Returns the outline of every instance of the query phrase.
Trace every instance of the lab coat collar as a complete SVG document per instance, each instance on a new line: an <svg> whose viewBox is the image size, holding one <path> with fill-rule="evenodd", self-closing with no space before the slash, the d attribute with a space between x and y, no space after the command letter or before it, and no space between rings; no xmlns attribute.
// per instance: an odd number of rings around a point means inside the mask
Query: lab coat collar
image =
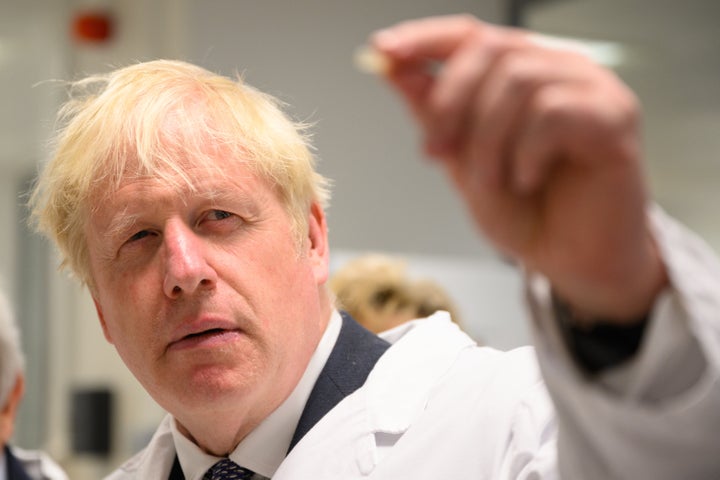
<svg viewBox="0 0 720 480"><path fill-rule="evenodd" d="M300 478L312 472L314 478L349 478L369 475L389 449L397 442L423 412L435 386L452 366L462 350L475 345L474 341L458 329L446 312L439 312L426 319L413 321L380 335L393 344L379 360L364 386L347 397L315 425L288 456L274 476L274 480ZM324 471L316 471L319 464L324 465ZM349 458L355 458L355 462L348 462Z"/></svg>

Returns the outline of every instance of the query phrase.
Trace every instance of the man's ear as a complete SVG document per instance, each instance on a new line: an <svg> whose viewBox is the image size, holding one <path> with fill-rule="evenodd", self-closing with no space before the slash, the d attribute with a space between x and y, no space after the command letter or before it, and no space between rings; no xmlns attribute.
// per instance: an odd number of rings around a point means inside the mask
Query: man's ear
<svg viewBox="0 0 720 480"><path fill-rule="evenodd" d="M308 219L308 238L309 242L308 249L308 256L312 263L317 285L325 284L329 275L329 255L328 234L326 220L324 210L317 202L313 202L310 208Z"/></svg>
<svg viewBox="0 0 720 480"><path fill-rule="evenodd" d="M5 404L0 411L0 447L8 443L13 434L15 421L18 409L25 390L24 374L18 373L12 389L9 394Z"/></svg>
<svg viewBox="0 0 720 480"><path fill-rule="evenodd" d="M99 320L105 337L107 341L111 344L113 344L113 341L109 331L103 315L102 308L99 302L93 294L92 298Z"/></svg>

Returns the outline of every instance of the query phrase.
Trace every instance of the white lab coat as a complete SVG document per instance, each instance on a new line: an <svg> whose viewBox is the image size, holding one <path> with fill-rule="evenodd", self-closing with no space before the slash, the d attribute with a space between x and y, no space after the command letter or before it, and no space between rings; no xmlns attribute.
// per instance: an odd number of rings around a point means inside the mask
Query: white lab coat
<svg viewBox="0 0 720 480"><path fill-rule="evenodd" d="M273 479L351 480L356 478L389 479L437 479L440 474L450 478L529 479L540 473L544 479L555 478L555 427L553 410L535 362L533 350L528 347L505 353L486 347L479 347L451 322L447 313L441 312L427 319L411 322L387 333L394 344L379 360L363 387L344 399L309 431L281 464ZM145 451L111 479L166 478L175 455L167 417L161 428Z"/></svg>
<svg viewBox="0 0 720 480"><path fill-rule="evenodd" d="M636 358L623 367L612 370L590 381L581 374L569 358L557 331L548 300L549 290L546 282L538 277L530 282L530 300L537 351L545 380L554 402L559 424L559 468L563 479L613 480L621 479L686 480L720 480L720 261L704 242L654 206L649 216L673 287L656 302L649 327Z"/></svg>
<svg viewBox="0 0 720 480"><path fill-rule="evenodd" d="M390 332L394 344L380 359L363 387L344 400L321 420L299 443L282 464L273 479L309 478L318 479L421 479L454 478L529 479L540 473L543 478L555 478L555 427L553 410L536 366L534 352L528 347L508 353L480 347L455 327L445 312Z"/></svg>
<svg viewBox="0 0 720 480"><path fill-rule="evenodd" d="M307 433L280 466L272 480L305 479L457 479L516 480L527 479L600 480L641 479L667 480L720 479L720 265L707 247L656 210L651 214L673 288L658 301L640 353L632 363L588 381L571 362L555 328L548 302L548 287L543 279L530 279L529 288L531 312L545 383L535 363L536 351L529 347L505 353L476 345L442 314L401 326L385 335L394 345L380 358L364 386L338 404ZM147 448L110 477L114 480L166 479L175 454L167 417ZM556 403L550 403L545 384Z"/></svg>

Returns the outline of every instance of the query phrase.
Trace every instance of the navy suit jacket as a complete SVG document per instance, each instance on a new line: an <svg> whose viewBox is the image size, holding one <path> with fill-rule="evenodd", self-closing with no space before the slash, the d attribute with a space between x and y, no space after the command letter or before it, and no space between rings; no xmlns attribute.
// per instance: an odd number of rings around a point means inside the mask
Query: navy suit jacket
<svg viewBox="0 0 720 480"><path fill-rule="evenodd" d="M311 392L295 431L288 452L289 452L318 421L344 398L362 386L378 360L390 345L387 341L383 340L360 325L345 312L341 312L342 320L342 326L335 345ZM168 480L185 480L177 456L176 457Z"/></svg>
<svg viewBox="0 0 720 480"><path fill-rule="evenodd" d="M7 480L32 480L26 471L23 465L17 457L15 457L7 446L5 446L4 451L6 461L7 469Z"/></svg>

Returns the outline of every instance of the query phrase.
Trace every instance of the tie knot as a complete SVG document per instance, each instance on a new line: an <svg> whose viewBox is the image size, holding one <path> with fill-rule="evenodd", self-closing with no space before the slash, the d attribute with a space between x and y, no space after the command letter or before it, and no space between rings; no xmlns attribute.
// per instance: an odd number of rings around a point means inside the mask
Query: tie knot
<svg viewBox="0 0 720 480"><path fill-rule="evenodd" d="M203 480L250 480L255 473L241 467L231 460L226 458L219 461L210 468L204 476Z"/></svg>

